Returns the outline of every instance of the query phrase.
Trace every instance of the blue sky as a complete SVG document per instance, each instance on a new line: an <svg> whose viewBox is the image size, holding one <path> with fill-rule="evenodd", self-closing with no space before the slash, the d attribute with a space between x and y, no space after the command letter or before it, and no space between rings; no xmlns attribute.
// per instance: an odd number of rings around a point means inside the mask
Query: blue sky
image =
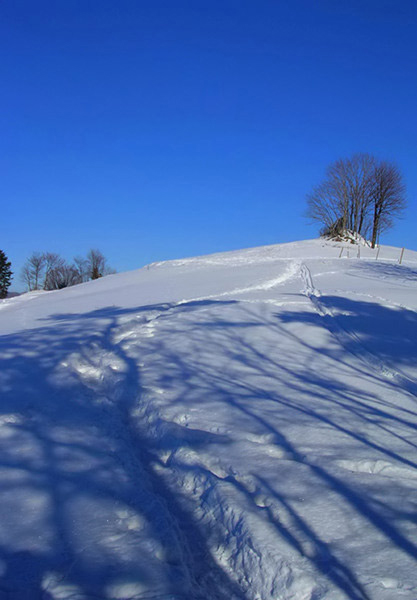
<svg viewBox="0 0 417 600"><path fill-rule="evenodd" d="M417 185L417 5L415 1L359 0L185 0L3 0L0 4L1 93L0 98L0 194L3 218L0 222L0 246L12 261L16 276L12 288L19 289L18 273L26 257L34 250L56 251L68 258L85 253L92 247L99 247L118 271L133 269L152 261L314 237L318 230L304 219L305 196L323 177L327 164L356 152L368 152L397 163L407 182L409 207L405 218L383 237L382 242L416 249Z"/></svg>

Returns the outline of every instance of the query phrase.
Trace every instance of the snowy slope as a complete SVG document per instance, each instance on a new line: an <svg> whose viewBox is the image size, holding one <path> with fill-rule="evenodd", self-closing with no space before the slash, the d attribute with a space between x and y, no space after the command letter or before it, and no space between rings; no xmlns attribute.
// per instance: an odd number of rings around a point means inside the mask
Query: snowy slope
<svg viewBox="0 0 417 600"><path fill-rule="evenodd" d="M43 599L338 600L417 600L417 253L405 250L403 265L397 265L401 249L382 247L377 261L375 250L350 246L341 244L312 240L155 264L57 292L27 294L0 303L0 599Z"/></svg>

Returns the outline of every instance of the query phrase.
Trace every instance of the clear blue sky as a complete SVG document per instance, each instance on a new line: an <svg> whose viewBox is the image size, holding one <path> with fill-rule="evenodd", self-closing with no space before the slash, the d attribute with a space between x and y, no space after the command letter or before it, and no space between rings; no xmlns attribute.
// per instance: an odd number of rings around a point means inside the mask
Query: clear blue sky
<svg viewBox="0 0 417 600"><path fill-rule="evenodd" d="M0 7L0 196L1 200L0 245L12 261L16 276L13 288L20 288L17 275L25 258L34 250L56 251L68 258L98 246L118 271L133 269L152 261L314 237L318 231L303 218L306 193L321 180L328 163L356 152L368 152L396 162L405 174L409 200L407 215L382 242L417 249L417 2L404 0L41 0L2 0Z"/></svg>

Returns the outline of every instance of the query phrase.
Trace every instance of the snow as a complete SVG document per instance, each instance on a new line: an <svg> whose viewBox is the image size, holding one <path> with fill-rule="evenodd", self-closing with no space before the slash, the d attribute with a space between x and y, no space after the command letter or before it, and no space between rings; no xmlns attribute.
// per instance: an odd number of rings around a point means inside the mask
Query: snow
<svg viewBox="0 0 417 600"><path fill-rule="evenodd" d="M347 244L312 240L166 262L55 292L35 292L0 302L0 599L247 600L415 600L417 596L417 458L417 253L407 250L399 266L400 248L381 247L377 261L376 250Z"/></svg>

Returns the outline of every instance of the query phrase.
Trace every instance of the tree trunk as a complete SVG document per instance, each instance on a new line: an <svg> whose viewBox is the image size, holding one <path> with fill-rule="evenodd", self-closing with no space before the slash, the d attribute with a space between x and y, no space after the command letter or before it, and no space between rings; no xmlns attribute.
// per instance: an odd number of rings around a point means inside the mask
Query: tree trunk
<svg viewBox="0 0 417 600"><path fill-rule="evenodd" d="M373 229L372 233L371 248L375 248L378 231L379 227L380 215L378 210L375 206L374 214Z"/></svg>
<svg viewBox="0 0 417 600"><path fill-rule="evenodd" d="M365 212L361 211L359 221L358 230L358 234L362 235L362 230L364 219L364 213Z"/></svg>

